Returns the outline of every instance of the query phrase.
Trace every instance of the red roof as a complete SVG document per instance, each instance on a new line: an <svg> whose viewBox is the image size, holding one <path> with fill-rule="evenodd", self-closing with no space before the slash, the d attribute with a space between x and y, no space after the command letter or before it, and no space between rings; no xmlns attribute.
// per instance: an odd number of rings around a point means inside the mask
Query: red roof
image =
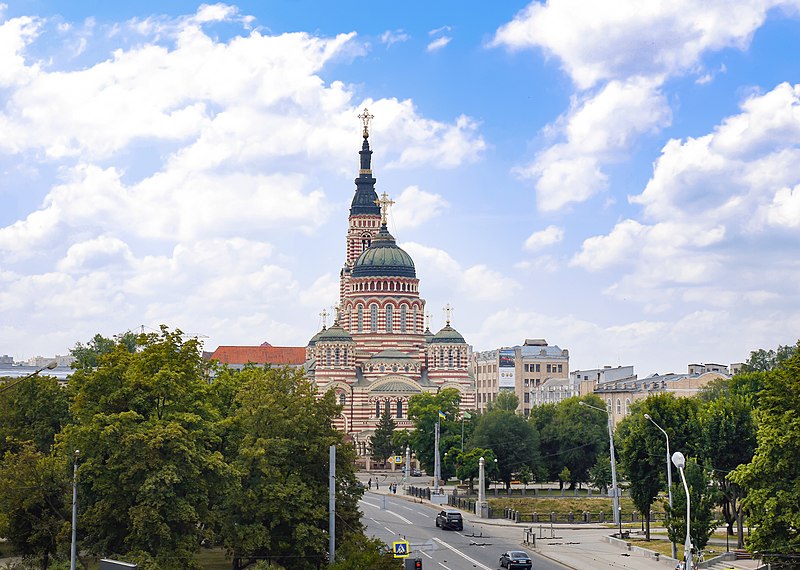
<svg viewBox="0 0 800 570"><path fill-rule="evenodd" d="M211 356L211 360L217 360L223 364L246 364L250 363L259 364L286 365L301 365L305 363L306 357L306 347L245 346L219 346Z"/></svg>

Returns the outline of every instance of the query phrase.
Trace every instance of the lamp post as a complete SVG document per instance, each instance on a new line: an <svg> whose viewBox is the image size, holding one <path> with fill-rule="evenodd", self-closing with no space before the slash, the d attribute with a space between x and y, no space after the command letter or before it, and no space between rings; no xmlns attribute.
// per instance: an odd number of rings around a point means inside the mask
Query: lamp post
<svg viewBox="0 0 800 570"><path fill-rule="evenodd" d="M609 410L597 407L589 404L583 401L579 401L579 405L591 408L606 413L608 417L608 423L609 443L612 474L612 495L614 524L621 524L621 517L617 484L615 455L613 437L613 432L612 417Z"/></svg>
<svg viewBox="0 0 800 570"><path fill-rule="evenodd" d="M665 435L666 441L666 463L667 475L668 497L668 502L671 510L673 506L672 487L672 480L671 471L669 438L667 432L658 424L657 424L649 414L645 413L644 416L647 419ZM677 548L675 542L671 542L672 550L672 558L677 558Z"/></svg>
<svg viewBox="0 0 800 570"><path fill-rule="evenodd" d="M57 367L58 365L57 361L54 360L47 363L46 365L39 368L33 372L15 381L6 383L0 386L0 393L5 391L23 382L28 379L40 375L38 374L46 369L51 370Z"/></svg>
<svg viewBox="0 0 800 570"><path fill-rule="evenodd" d="M680 452L675 452L672 456L672 463L679 469L686 495L686 534L684 552L684 570L690 570L691 566L691 548L690 525L690 495L688 485L685 477L684 470L686 462L684 455Z"/></svg>
<svg viewBox="0 0 800 570"><path fill-rule="evenodd" d="M79 450L75 450L74 455L73 488L72 514L71 537L70 570L76 570L76 563L77 547L76 538L77 516L77 477L78 461L80 453Z"/></svg>

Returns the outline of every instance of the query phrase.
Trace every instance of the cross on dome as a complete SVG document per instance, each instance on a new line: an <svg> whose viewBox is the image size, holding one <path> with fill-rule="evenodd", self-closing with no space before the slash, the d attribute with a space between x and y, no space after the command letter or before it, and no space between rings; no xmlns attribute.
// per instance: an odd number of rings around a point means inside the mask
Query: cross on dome
<svg viewBox="0 0 800 570"><path fill-rule="evenodd" d="M319 315L321 317L323 325L323 329L327 328L327 319L329 315L326 309L323 309Z"/></svg>
<svg viewBox="0 0 800 570"><path fill-rule="evenodd" d="M396 204L393 200L388 199L387 193L383 192L380 198L374 201L376 205L380 206L381 210L381 221L382 225L387 225L387 213L389 206Z"/></svg>
<svg viewBox="0 0 800 570"><path fill-rule="evenodd" d="M369 128L369 122L375 117L370 114L367 108L365 107L362 113L357 116L362 120L363 126L363 138L369 138L368 126Z"/></svg>
<svg viewBox="0 0 800 570"><path fill-rule="evenodd" d="M443 310L445 314L446 321L446 325L449 326L450 325L453 308L448 303L443 309Z"/></svg>

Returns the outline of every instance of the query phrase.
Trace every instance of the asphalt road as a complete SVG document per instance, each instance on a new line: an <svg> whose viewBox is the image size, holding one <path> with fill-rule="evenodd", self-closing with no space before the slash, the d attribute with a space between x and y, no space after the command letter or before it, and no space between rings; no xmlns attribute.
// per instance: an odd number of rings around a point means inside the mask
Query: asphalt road
<svg viewBox="0 0 800 570"><path fill-rule="evenodd" d="M428 569L460 570L474 568L485 570L495 570L499 568L499 557L505 550L525 550L531 555L534 570L564 570L565 566L535 554L521 545L521 529L483 525L464 512L464 531L443 530L435 527L435 516L438 511L432 505L411 502L393 495L367 491L360 503L367 534L379 539L391 547L393 542L405 540L409 543L412 557L420 557L423 561L423 568Z"/></svg>

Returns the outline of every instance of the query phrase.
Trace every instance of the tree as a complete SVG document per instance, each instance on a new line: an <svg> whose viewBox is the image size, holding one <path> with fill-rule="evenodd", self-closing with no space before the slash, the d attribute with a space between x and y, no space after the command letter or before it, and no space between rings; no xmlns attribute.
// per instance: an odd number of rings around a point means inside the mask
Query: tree
<svg viewBox="0 0 800 570"><path fill-rule="evenodd" d="M757 443L754 456L750 462L735 469L729 476L730 480L744 489L746 494L741 504L749 513L750 537L746 542L749 549L769 553L783 554L800 550L800 496L800 463L797 459L800 455L800 419L797 412L800 408L800 350L795 350L791 358L784 361L768 374L755 414L757 427L756 436Z"/></svg>
<svg viewBox="0 0 800 570"><path fill-rule="evenodd" d="M705 548L711 535L716 527L716 522L714 516L714 507L718 501L717 492L713 487L708 484L711 477L711 469L708 465L702 466L692 459L687 459L684 471L690 494L690 506L691 512L690 533L692 545L699 550ZM666 524L669 540L678 544L685 542L686 528L686 494L682 482L678 480L673 493L673 508L666 507L667 513Z"/></svg>
<svg viewBox="0 0 800 570"><path fill-rule="evenodd" d="M403 566L402 559L396 559L391 551L378 539L368 538L361 533L348 533L343 537L343 542L337 545L335 562L330 566L328 570L400 570Z"/></svg>
<svg viewBox="0 0 800 570"><path fill-rule="evenodd" d="M131 558L146 561L143 567L174 568L192 568L194 555L211 522L209 505L227 470L222 454L214 449L221 442L212 428L216 413L207 402L208 385L200 347L196 339L182 341L182 332L162 327L161 332L137 336L137 350L133 353L121 342L98 359L96 368L77 368L70 381L74 394L73 412L76 422L65 430L64 449L81 449L81 462L79 468L82 542L85 549L102 555L125 554Z"/></svg>
<svg viewBox="0 0 800 570"><path fill-rule="evenodd" d="M0 393L0 457L7 451L18 451L28 442L32 443L38 451L48 454L53 443L55 436L69 420L69 405L67 392L59 386L56 378L35 376L27 379L10 389Z"/></svg>
<svg viewBox="0 0 800 570"><path fill-rule="evenodd" d="M790 359L794 354L797 348L796 346L788 345L779 345L777 350L771 350L759 349L751 352L749 357L742 367L742 372L768 372L774 369L782 363Z"/></svg>
<svg viewBox="0 0 800 570"><path fill-rule="evenodd" d="M602 493L606 493L613 481L610 459L610 454L597 454L597 458L595 463L589 470L589 482Z"/></svg>
<svg viewBox="0 0 800 570"><path fill-rule="evenodd" d="M559 477L561 484L569 484L574 490L575 484L589 481L589 470L596 462L600 454L608 454L608 425L607 415L579 404L580 400L596 407L603 407L604 403L597 396L587 396L583 398L570 398L557 403L548 433L557 434L557 462L562 468L566 467L571 475L566 482Z"/></svg>
<svg viewBox="0 0 800 570"><path fill-rule="evenodd" d="M336 444L336 494L337 540L343 540L345 533L362 532L358 502L363 491L358 486L354 471L355 452L352 446L343 442L343 434L333 427L333 421L342 411L332 391L317 399L316 387L304 377L302 370L280 369L254 369L247 371L244 384L237 395L237 406L231 427L233 452L231 462L236 475L217 514L219 529L224 545L239 566L243 567L261 557L269 557L289 570L313 568L325 558L327 550L329 447Z"/></svg>
<svg viewBox="0 0 800 570"><path fill-rule="evenodd" d="M64 544L69 530L69 507L64 501L68 497L69 479L66 462L54 456L42 454L31 442L27 442L16 452L7 451L0 466L0 512L6 516L0 516L0 536L6 537L20 554L35 558L43 570L47 568L50 560Z"/></svg>
<svg viewBox="0 0 800 570"><path fill-rule="evenodd" d="M540 464L533 468L534 475L538 480L557 481L560 468L560 439L555 425L556 405L552 402L532 407L528 420L534 427L539 435L541 459Z"/></svg>
<svg viewBox="0 0 800 570"><path fill-rule="evenodd" d="M733 535L733 525L737 522L737 548L744 548L743 515L740 500L742 493L741 487L727 478L728 473L740 465L748 463L752 460L756 445L755 428L751 406L744 397L737 395L731 395L713 400L702 411L700 418L702 438L702 454L714 467L713 476L721 492L720 496L723 515L727 524L727 533Z"/></svg>
<svg viewBox="0 0 800 570"><path fill-rule="evenodd" d="M100 358L114 351L118 346L122 346L130 352L135 352L137 345L137 335L130 331L128 331L120 335L117 335L114 339L110 339L97 334L85 345L79 342L69 352L74 357L73 368L78 369L91 369L97 367Z"/></svg>
<svg viewBox="0 0 800 570"><path fill-rule="evenodd" d="M496 456L500 479L505 483L506 489L510 489L512 475L524 465L534 469L540 460L538 434L534 426L522 417L512 412L496 410L482 415L471 441L471 445L493 450Z"/></svg>
<svg viewBox="0 0 800 570"><path fill-rule="evenodd" d="M675 397L671 394L660 394L632 404L629 415L618 425L615 437L620 463L630 483L630 493L636 507L646 520L646 538L650 539L649 517L652 504L662 488L666 490L666 441L662 433L644 417L645 412L670 435L671 451L684 450L684 454L696 454L700 449L698 418L699 401L695 399Z"/></svg>
<svg viewBox="0 0 800 570"><path fill-rule="evenodd" d="M497 395L494 401L490 402L487 406L487 411L500 410L510 412L515 412L519 406L519 399L513 391L500 391Z"/></svg>
<svg viewBox="0 0 800 570"><path fill-rule="evenodd" d="M425 393L412 396L409 400L409 417L415 426L410 438L411 446L415 451L418 459L428 473L433 473L434 461L434 433L436 421L440 421L439 411L443 412L446 418L440 422L440 452L456 446L460 448L461 434L461 422L453 420L457 415L460 396L458 390L451 388L445 388L436 393Z"/></svg>
<svg viewBox="0 0 800 570"><path fill-rule="evenodd" d="M394 454L395 446L392 439L396 426L395 421L388 412L384 411L380 417L379 423L373 435L370 439L371 456L379 461L386 461L388 457Z"/></svg>

